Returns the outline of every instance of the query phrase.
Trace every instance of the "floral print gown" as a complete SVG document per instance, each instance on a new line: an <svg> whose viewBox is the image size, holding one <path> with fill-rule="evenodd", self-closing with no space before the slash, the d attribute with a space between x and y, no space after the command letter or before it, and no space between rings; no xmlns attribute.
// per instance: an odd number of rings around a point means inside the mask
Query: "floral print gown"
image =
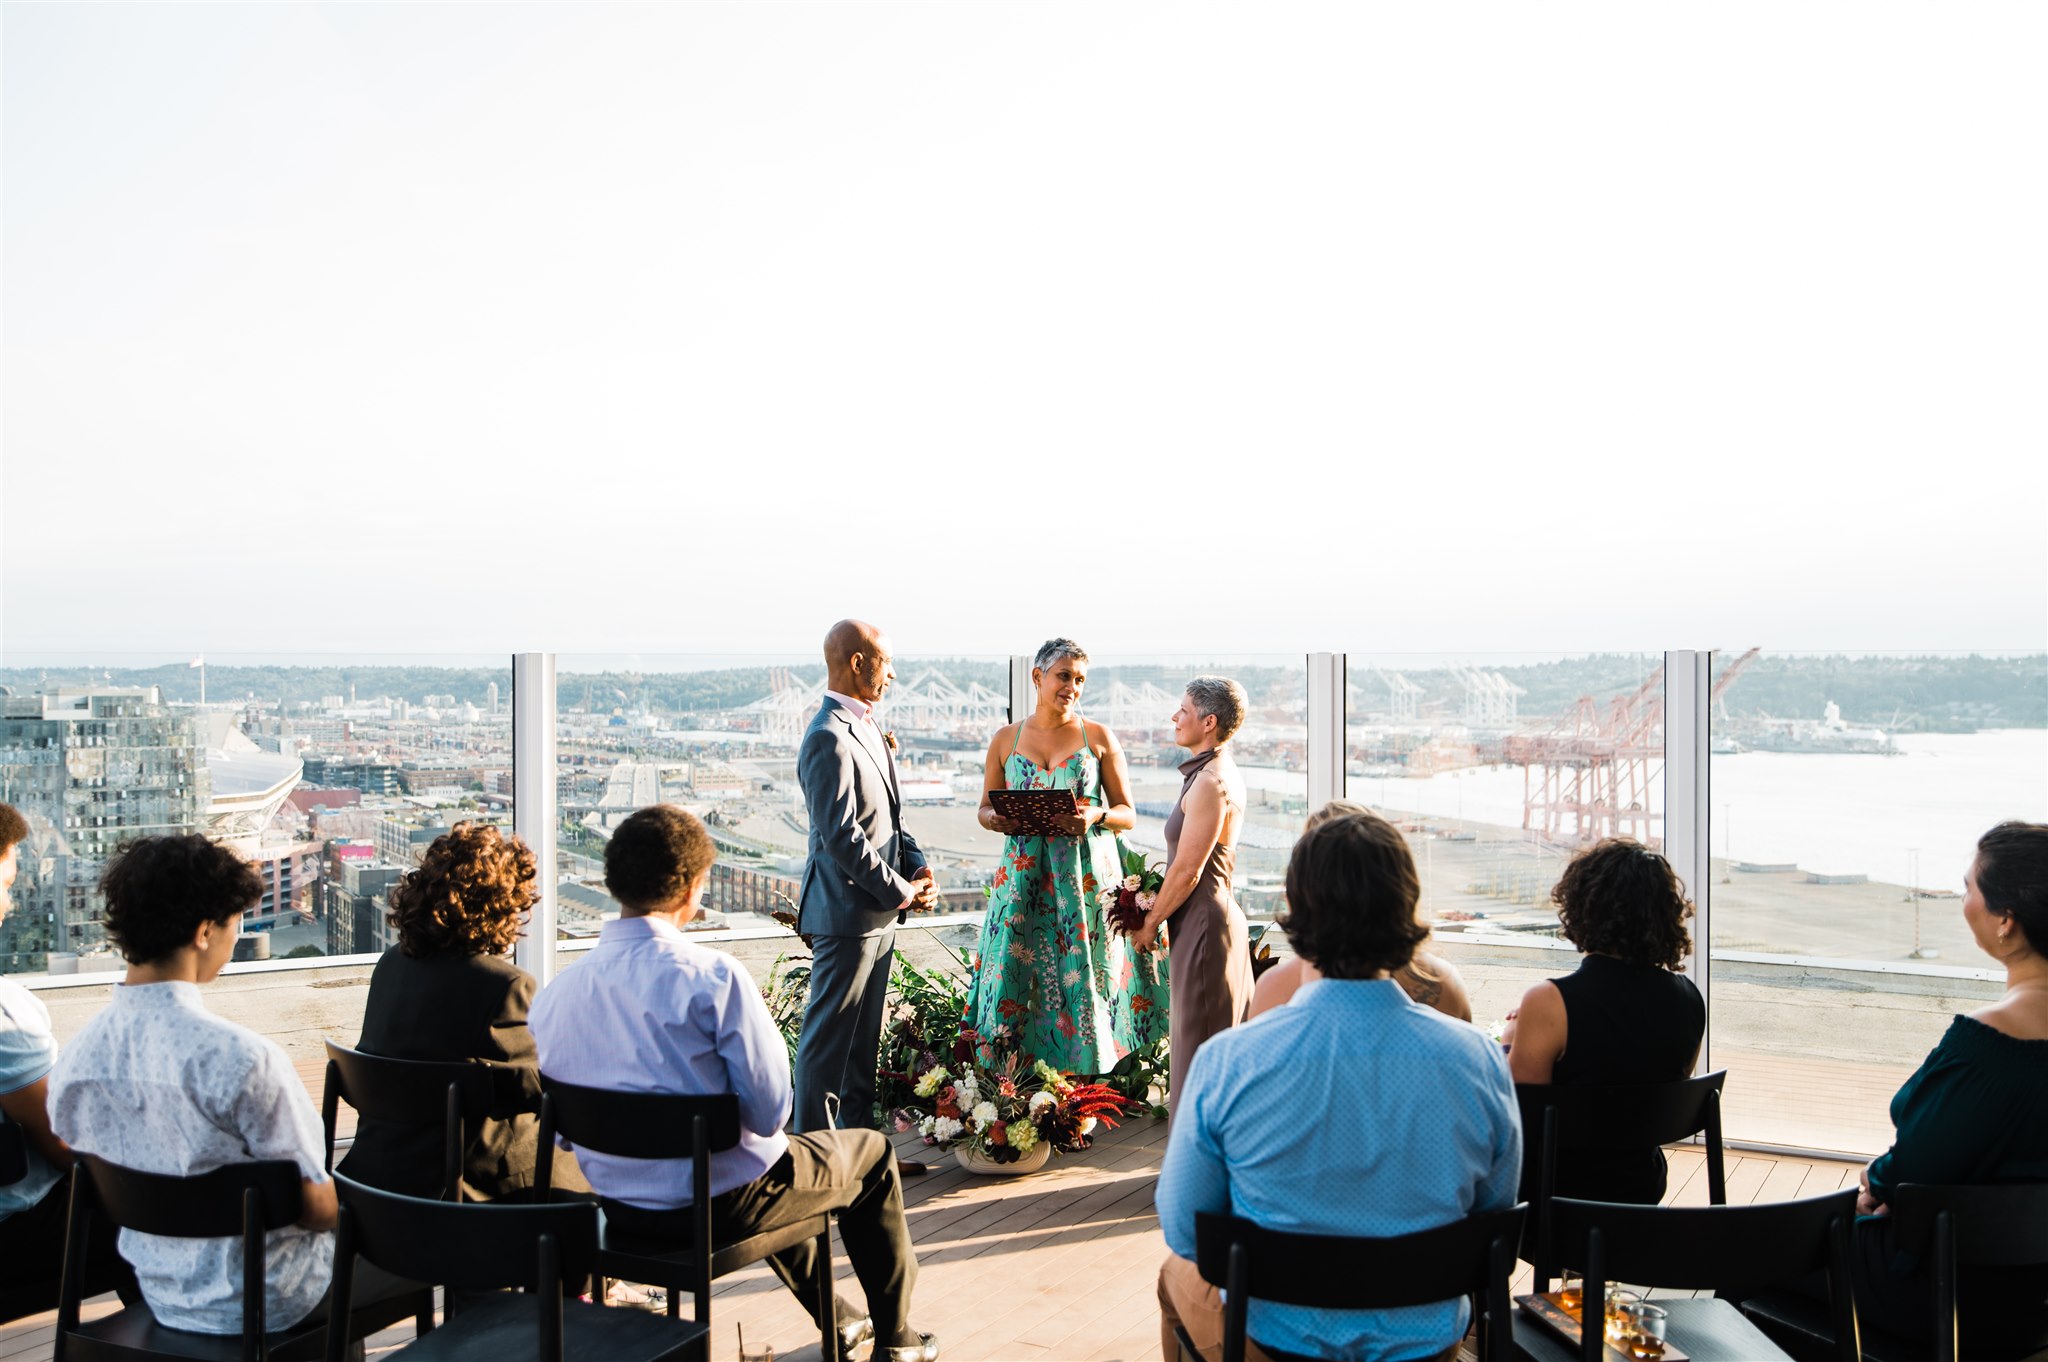
<svg viewBox="0 0 2048 1362"><path fill-rule="evenodd" d="M991 887L981 937L981 953L962 1021L985 1038L1011 1044L1058 1069L1090 1076L1106 1073L1131 1050L1145 1047L1168 1030L1167 952L1140 953L1108 926L1101 895L1119 884L1122 874L1114 833L1097 827L1084 836L1010 836ZM1049 772L1013 749L1003 768L1009 789L1074 789L1080 797L1103 800L1100 761L1087 745Z"/></svg>

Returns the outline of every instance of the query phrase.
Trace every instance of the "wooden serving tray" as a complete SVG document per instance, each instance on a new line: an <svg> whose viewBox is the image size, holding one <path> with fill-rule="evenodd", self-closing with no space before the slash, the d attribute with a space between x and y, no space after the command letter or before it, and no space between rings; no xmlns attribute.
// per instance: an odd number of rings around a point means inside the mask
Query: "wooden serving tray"
<svg viewBox="0 0 2048 1362"><path fill-rule="evenodd" d="M1580 1317L1559 1303L1559 1292L1516 1296L1514 1301L1530 1317L1566 1342L1576 1356L1582 1346ZM1612 1340L1603 1339L1603 1362L1644 1362L1616 1347ZM1690 1357L1667 1338L1657 1362L1690 1362Z"/></svg>

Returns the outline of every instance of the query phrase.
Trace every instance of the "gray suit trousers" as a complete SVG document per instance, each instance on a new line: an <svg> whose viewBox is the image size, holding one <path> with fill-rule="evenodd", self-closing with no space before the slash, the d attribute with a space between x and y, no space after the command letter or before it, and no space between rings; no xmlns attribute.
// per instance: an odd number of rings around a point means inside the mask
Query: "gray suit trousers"
<svg viewBox="0 0 2048 1362"><path fill-rule="evenodd" d="M794 1084L794 1129L805 1134L834 1128L828 1114L828 1096L837 1096L837 1127L852 1130L878 1128L874 1113L878 1053L892 963L896 925L869 936L814 936L809 998L799 1043Z"/></svg>

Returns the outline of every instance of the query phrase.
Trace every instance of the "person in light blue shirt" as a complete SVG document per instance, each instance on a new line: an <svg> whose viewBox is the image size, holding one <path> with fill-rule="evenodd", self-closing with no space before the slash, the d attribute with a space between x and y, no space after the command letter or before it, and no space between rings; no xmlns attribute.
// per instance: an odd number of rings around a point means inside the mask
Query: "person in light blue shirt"
<svg viewBox="0 0 2048 1362"><path fill-rule="evenodd" d="M938 1344L909 1326L908 1307L917 1272L892 1145L875 1130L826 1130L787 1135L793 1099L789 1052L754 981L740 961L687 938L682 928L698 914L716 852L709 833L695 816L670 804L638 810L615 829L605 853L605 884L621 905L621 918L603 925L598 946L537 995L527 1020L546 1078L612 1091L737 1096L742 1130L739 1145L710 1157L711 1231L717 1243L738 1240L828 1212L836 1213L846 1254L868 1299L868 1316L842 1297L836 1301L842 1356L872 1337L872 1362L937 1362ZM610 1226L628 1234L686 1239L691 1233L692 1161L631 1159L581 1149L580 1168L603 1202ZM812 1239L772 1256L771 1269L807 1306L815 1299L821 1264Z"/></svg>
<svg viewBox="0 0 2048 1362"><path fill-rule="evenodd" d="M1164 1357L1178 1358L1177 1324L1212 1362L1221 1355L1222 1301L1194 1265L1196 1212L1228 1212L1280 1231L1364 1237L1396 1237L1515 1204L1523 1134L1505 1056L1482 1031L1412 1001L1393 978L1428 933L1416 914L1421 891L1413 860L1399 831L1377 816L1355 811L1329 817L1304 832L1289 861L1284 929L1295 952L1320 973L1286 1004L1207 1041L1176 1094L1176 1114L1155 1199L1170 1254L1158 1279ZM1335 1311L1254 1301L1248 1307L1251 1358L1267 1357L1258 1345L1300 1356L1364 1362L1420 1362L1453 1357L1470 1321L1465 1299L1400 1309Z"/></svg>

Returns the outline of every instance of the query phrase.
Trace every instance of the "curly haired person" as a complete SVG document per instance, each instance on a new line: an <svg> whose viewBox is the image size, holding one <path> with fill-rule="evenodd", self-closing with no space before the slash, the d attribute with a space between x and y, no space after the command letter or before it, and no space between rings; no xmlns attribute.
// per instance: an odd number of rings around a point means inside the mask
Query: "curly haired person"
<svg viewBox="0 0 2048 1362"><path fill-rule="evenodd" d="M1692 945L1685 924L1693 909L1669 861L1634 841L1606 838L1571 860L1551 894L1558 908L1561 934L1585 954L1577 972L1534 985L1510 1015L1506 1037L1512 1074L1517 1084L1616 1084L1665 1082L1690 1077L1704 1036L1705 1006L1698 989L1681 970ZM1576 1198L1643 1204L1657 1204L1665 1191L1667 1168L1663 1152L1654 1146L1638 1150L1558 1153L1556 1193Z"/></svg>
<svg viewBox="0 0 2048 1362"><path fill-rule="evenodd" d="M358 1048L375 1056L424 1061L473 1061L492 1070L494 1101L489 1117L470 1135L463 1156L464 1199L494 1200L520 1192L534 1183L540 1097L539 1068L527 1018L536 990L535 980L507 957L538 895L535 856L528 846L485 823L460 823L431 843L419 866L390 890L388 919L400 938L380 959L372 976ZM387 1190L428 1198L441 1194L442 1129L396 1125L366 1117L360 1121L354 1146L340 1166L345 1175ZM554 1184L576 1191L588 1190L570 1155L557 1153Z"/></svg>

